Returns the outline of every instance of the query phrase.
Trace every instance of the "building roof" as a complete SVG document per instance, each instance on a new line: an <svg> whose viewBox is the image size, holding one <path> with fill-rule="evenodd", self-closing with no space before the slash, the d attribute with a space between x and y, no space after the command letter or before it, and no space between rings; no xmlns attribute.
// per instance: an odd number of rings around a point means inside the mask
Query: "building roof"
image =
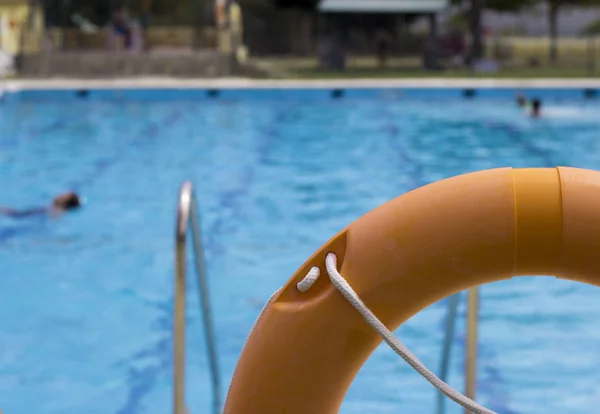
<svg viewBox="0 0 600 414"><path fill-rule="evenodd" d="M319 10L323 12L350 12L383 13L426 13L439 12L449 6L449 0L320 0Z"/></svg>
<svg viewBox="0 0 600 414"><path fill-rule="evenodd" d="M10 5L8 6L21 5L29 5L29 0L0 0L0 6L5 6Z"/></svg>

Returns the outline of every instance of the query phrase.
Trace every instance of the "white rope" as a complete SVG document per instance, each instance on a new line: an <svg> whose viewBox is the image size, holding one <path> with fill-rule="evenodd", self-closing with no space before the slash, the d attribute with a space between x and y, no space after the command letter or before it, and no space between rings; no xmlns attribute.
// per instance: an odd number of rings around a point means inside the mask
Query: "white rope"
<svg viewBox="0 0 600 414"><path fill-rule="evenodd" d="M473 413L482 414L496 414L496 413L482 406L451 387L439 378L431 371L397 339L391 331L387 329L383 323L371 312L337 270L337 256L333 253L328 253L326 260L326 269L332 283L342 294L355 309L363 316L366 321L383 339L388 345L416 371L435 387L449 398ZM297 284L298 289L303 292L307 291L314 283L318 278L320 272L317 267L313 267L306 276L305 279Z"/></svg>
<svg viewBox="0 0 600 414"><path fill-rule="evenodd" d="M320 275L320 268L315 266L314 265L308 273L303 280L297 283L297 288L300 292L304 292L308 291L317 280Z"/></svg>

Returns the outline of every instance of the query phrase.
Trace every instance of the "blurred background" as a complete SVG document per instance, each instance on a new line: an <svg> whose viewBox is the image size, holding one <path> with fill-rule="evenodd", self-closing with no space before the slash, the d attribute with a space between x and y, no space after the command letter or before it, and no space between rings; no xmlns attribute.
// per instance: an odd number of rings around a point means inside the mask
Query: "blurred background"
<svg viewBox="0 0 600 414"><path fill-rule="evenodd" d="M456 175L498 167L554 167L558 165L600 170L600 69L600 0L0 0L0 333L0 409L9 414L165 414L184 398L190 413L218 412L247 336L267 299L330 237L367 212L411 190ZM552 277L522 277L482 286L435 303L402 325L396 333L419 358L446 381L500 414L597 413L600 402L600 330L595 329L600 309L598 288ZM341 406L342 414L463 413L463 409L445 399L386 346L380 346L360 371ZM188 179L196 190L203 249L189 250L183 260L175 260L175 224L181 184ZM187 361L185 374L175 368L178 334L174 333L174 307L187 299ZM215 335L203 324L207 313L197 297L200 284L192 275L194 257L205 257ZM49 212L56 196L66 191L79 193L85 205L56 219ZM176 296L186 278L173 276L181 262L188 264L187 295Z"/></svg>
<svg viewBox="0 0 600 414"><path fill-rule="evenodd" d="M596 75L600 52L597 43L600 30L600 0L239 0L16 0L0 0L0 46L5 75L102 77L113 76L160 75L194 77L238 76L288 78L359 77L399 77L419 74L437 76L489 75L511 77L572 77Z"/></svg>

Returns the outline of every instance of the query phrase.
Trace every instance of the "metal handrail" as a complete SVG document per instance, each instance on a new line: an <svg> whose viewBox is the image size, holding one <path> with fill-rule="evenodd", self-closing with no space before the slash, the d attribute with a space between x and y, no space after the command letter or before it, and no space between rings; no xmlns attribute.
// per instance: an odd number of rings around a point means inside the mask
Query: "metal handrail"
<svg viewBox="0 0 600 414"><path fill-rule="evenodd" d="M467 311L465 361L465 395L470 399L475 400L476 394L477 362L478 334L479 304L479 287L469 288L467 295ZM452 343L454 339L454 330L460 294L456 294L450 297L447 314L444 341L440 366L440 379L447 383L450 362ZM436 407L436 414L444 414L445 410L445 396L439 392ZM470 414L469 410L465 410L465 414Z"/></svg>
<svg viewBox="0 0 600 414"><path fill-rule="evenodd" d="M455 324L460 295L459 293L452 295L449 299L445 330L444 342L442 350L442 355L440 363L440 372L439 376L442 381L447 382L451 357L452 346L454 341L454 336ZM447 397L441 392L438 392L436 407L436 414L444 414L445 410L445 406L444 404Z"/></svg>
<svg viewBox="0 0 600 414"><path fill-rule="evenodd" d="M207 280L200 232L198 208L191 181L185 181L181 188L178 204L176 230L175 290L174 299L174 341L173 414L188 414L185 401L185 353L186 319L186 249L187 235L191 225L194 258L199 290L201 312L203 317L213 393L213 414L219 414L221 405L220 377L219 373L215 338L211 315Z"/></svg>
<svg viewBox="0 0 600 414"><path fill-rule="evenodd" d="M465 374L465 395L473 400L476 398L477 360L478 349L478 330L479 308L479 287L473 287L468 290L467 309L466 361ZM470 414L466 410L464 414Z"/></svg>

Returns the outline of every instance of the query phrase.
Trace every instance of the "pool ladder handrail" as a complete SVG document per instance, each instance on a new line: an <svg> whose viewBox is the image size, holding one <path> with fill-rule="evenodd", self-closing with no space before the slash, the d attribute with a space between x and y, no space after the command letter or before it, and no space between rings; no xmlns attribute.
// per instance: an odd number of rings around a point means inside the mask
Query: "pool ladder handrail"
<svg viewBox="0 0 600 414"><path fill-rule="evenodd" d="M186 276L187 236L191 226L194 261L198 282L200 306L204 323L206 343L209 361L213 395L213 414L219 414L221 405L221 394L220 379L214 331L211 316L208 286L199 222L199 213L192 183L186 180L181 187L178 201L176 231L175 264L174 321L174 338L173 405L173 414L188 414L185 398L185 392L186 316Z"/></svg>
<svg viewBox="0 0 600 414"><path fill-rule="evenodd" d="M465 350L465 395L475 401L477 384L477 362L478 340L479 304L479 287L473 287L468 290L467 295L466 345ZM458 306L461 293L457 293L449 298L444 339L440 367L440 379L447 383L447 379L451 357L452 344L454 340L454 332ZM445 396L439 391L436 406L436 414L445 414ZM465 414L470 414L469 410L465 410Z"/></svg>

